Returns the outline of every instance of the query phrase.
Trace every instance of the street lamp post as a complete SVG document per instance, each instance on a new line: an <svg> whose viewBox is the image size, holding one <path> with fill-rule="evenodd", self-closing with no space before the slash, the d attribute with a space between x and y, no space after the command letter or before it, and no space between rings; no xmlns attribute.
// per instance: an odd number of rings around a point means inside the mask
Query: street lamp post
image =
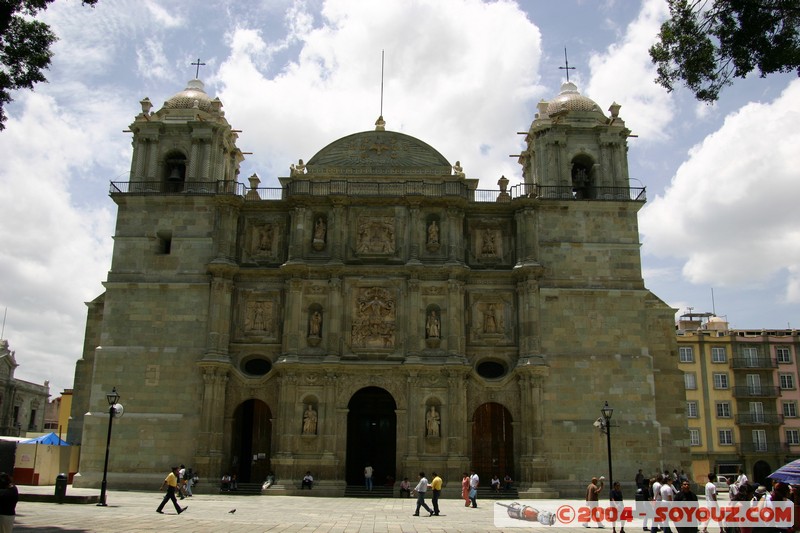
<svg viewBox="0 0 800 533"><path fill-rule="evenodd" d="M609 482L612 488L614 481L612 467L611 440L611 426L610 421L614 410L609 406L607 400L604 406L601 410L601 413L604 419L605 424L604 425L606 431L607 441L608 466L609 476Z"/></svg>
<svg viewBox="0 0 800 533"><path fill-rule="evenodd" d="M115 405L120 398L114 386L111 393L105 394L109 405L109 416L107 440L103 476L101 487L101 491L98 506L106 506L106 499L107 477L110 445L111 439L113 418L115 413Z"/></svg>

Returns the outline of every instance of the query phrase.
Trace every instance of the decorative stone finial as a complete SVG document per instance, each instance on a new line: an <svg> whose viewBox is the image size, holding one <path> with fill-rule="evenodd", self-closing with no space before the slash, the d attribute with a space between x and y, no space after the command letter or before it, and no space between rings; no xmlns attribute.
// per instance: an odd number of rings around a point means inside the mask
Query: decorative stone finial
<svg viewBox="0 0 800 533"><path fill-rule="evenodd" d="M380 115L376 121L375 124L375 130L378 131L385 131L385 127L386 123L382 115Z"/></svg>
<svg viewBox="0 0 800 533"><path fill-rule="evenodd" d="M153 106L152 102L150 101L148 97L146 97L140 101L142 112L145 116L149 116L149 113Z"/></svg>

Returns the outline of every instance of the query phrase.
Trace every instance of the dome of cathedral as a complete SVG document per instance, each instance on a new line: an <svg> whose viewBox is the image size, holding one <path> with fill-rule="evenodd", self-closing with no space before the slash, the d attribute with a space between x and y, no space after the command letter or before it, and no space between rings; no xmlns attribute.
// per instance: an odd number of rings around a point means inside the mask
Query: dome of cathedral
<svg viewBox="0 0 800 533"><path fill-rule="evenodd" d="M195 107L207 112L212 111L212 99L205 93L203 82L197 79L189 81L186 88L168 99L165 103L163 107L167 109L191 109Z"/></svg>
<svg viewBox="0 0 800 533"><path fill-rule="evenodd" d="M557 113L565 111L591 111L603 113L598 104L589 98L584 96L579 93L576 84L569 82L562 84L560 94L549 102L547 108L547 115L551 116Z"/></svg>

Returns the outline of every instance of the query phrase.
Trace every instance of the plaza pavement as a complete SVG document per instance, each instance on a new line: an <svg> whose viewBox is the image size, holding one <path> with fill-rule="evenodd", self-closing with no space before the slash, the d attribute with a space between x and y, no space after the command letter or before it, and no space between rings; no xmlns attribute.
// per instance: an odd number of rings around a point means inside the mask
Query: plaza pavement
<svg viewBox="0 0 800 533"><path fill-rule="evenodd" d="M171 502L164 509L165 514L157 514L155 510L163 497L163 492L108 491L107 495L107 507L101 507L94 504L62 504L19 501L14 532L61 533L122 533L179 531L183 533L266 532L294 533L299 532L329 533L338 532L422 533L481 532L511 531L516 532L550 530L554 533L584 533L584 528L556 528L521 522L521 528L498 528L493 525L495 500L478 500L478 509L466 508L460 499L440 499L441 516L429 518L423 509L419 517L412 516L415 509L415 498L332 498L297 496L239 496L202 493L178 502L189 509L178 517ZM18 486L21 494L54 494L54 486ZM98 495L97 489L76 489L69 485L67 495ZM628 526L628 533L641 531L639 523ZM610 527L603 531L611 532Z"/></svg>

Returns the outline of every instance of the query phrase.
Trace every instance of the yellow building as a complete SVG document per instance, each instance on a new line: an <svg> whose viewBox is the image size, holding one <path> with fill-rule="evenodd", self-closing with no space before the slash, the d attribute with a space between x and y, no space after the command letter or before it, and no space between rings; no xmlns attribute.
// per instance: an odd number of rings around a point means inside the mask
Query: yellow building
<svg viewBox="0 0 800 533"><path fill-rule="evenodd" d="M800 431L797 359L799 338L797 330L731 330L726 321L710 313L690 313L682 316L677 329L679 368L683 371L686 397L686 411L690 436L693 478L701 482L710 471L733 477L741 467L751 482L763 483L768 475L781 465L798 457L800 453Z"/></svg>

